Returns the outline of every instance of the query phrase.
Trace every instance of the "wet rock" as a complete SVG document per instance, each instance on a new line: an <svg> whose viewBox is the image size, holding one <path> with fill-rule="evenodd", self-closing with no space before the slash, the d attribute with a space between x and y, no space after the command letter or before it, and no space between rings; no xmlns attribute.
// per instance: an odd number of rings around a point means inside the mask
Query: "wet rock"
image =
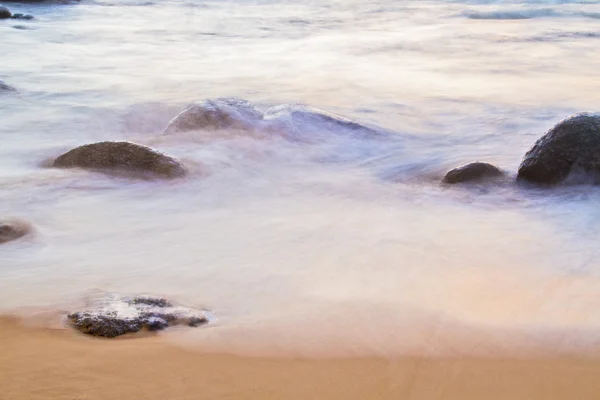
<svg viewBox="0 0 600 400"><path fill-rule="evenodd" d="M70 325L83 333L103 337L111 338L129 333L134 333L143 330L154 331L161 330L173 325L183 325L194 327L205 324L209 321L205 311L175 305L165 299L146 296L138 296L133 298L114 296L98 299L85 309L69 313L67 317Z"/></svg>
<svg viewBox="0 0 600 400"><path fill-rule="evenodd" d="M26 235L32 231L31 225L23 221L14 220L6 221L0 221L0 244L15 240L21 238Z"/></svg>
<svg viewBox="0 0 600 400"><path fill-rule="evenodd" d="M599 180L600 166L600 114L590 114L585 113L572 116L560 122L541 137L526 154L518 170L518 179L534 183L545 184L556 184L562 182L573 172L582 172L592 179L597 184Z"/></svg>
<svg viewBox="0 0 600 400"><path fill-rule="evenodd" d="M12 16L12 19L27 20L31 20L35 18L31 15L19 13L17 13Z"/></svg>
<svg viewBox="0 0 600 400"><path fill-rule="evenodd" d="M474 182L498 178L504 175L503 171L496 166L485 162L472 162L451 170L442 178L442 183L453 184L469 182Z"/></svg>
<svg viewBox="0 0 600 400"><path fill-rule="evenodd" d="M58 157L53 163L53 167L66 168L77 167L108 172L114 171L129 172L155 177L170 178L179 177L185 175L187 171L184 165L177 160L148 147L129 142L99 142L78 147Z"/></svg>
<svg viewBox="0 0 600 400"><path fill-rule="evenodd" d="M233 129L256 133L265 133L269 135L277 135L293 139L306 139L310 140L335 133L344 134L367 134L372 135L381 133L364 125L341 116L309 106L297 104L287 104L271 108L264 114L257 108L245 100L234 98L224 98L220 99L211 99L190 104L168 123L163 133L167 133L207 129Z"/></svg>
<svg viewBox="0 0 600 400"><path fill-rule="evenodd" d="M218 99L210 99L199 102L192 103L187 106L167 124L164 133L169 133L207 129L223 129L227 128L246 129L252 128L258 122L262 120L263 116L262 112L245 100L234 98L220 98Z"/></svg>
<svg viewBox="0 0 600 400"><path fill-rule="evenodd" d="M12 14L9 9L3 6L0 6L0 19L7 19L12 17Z"/></svg>

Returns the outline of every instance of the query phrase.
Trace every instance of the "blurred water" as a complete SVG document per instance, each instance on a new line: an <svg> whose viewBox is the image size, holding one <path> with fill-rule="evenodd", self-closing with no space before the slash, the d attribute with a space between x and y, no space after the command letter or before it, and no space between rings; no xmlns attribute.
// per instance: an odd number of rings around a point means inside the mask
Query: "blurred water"
<svg viewBox="0 0 600 400"><path fill-rule="evenodd" d="M572 112L599 109L600 1L286 1L84 1L75 4L9 5L12 11L34 14L32 21L0 21L0 79L18 88L18 94L1 94L0 215L26 218L37 226L36 236L0 248L0 307L8 311L17 307L67 304L99 291L158 293L212 309L218 319L217 328L194 331L194 338L222 349L276 346L310 352L322 351L356 352L505 350L540 344L565 350L594 348L600 338L597 247L600 191L587 185L549 191L520 188L508 183L490 187L444 188L437 183L447 169L475 159L493 162L514 174L523 154L544 131ZM159 135L167 121L189 101L225 96L243 97L263 108L286 103L304 103L344 115L389 133L389 137L372 139L305 125L306 141L219 131ZM138 182L79 171L41 169L42 162L74 146L92 141L126 139L153 146L181 159L191 170L189 177L173 182Z"/></svg>

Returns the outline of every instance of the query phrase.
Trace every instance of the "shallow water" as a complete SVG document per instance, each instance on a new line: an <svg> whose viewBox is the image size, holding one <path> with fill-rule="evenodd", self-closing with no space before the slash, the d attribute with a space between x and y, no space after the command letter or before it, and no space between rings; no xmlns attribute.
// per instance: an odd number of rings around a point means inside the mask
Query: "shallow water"
<svg viewBox="0 0 600 400"><path fill-rule="evenodd" d="M290 351L304 354L421 352L434 353L500 353L527 348L590 352L600 341L600 267L597 248L600 190L587 185L548 190L519 187L508 182L486 187L446 188L437 183L448 169L473 159L496 163L513 175L524 153L544 131L572 112L599 109L600 1L337 1L324 2L226 1L84 1L75 5L10 5L11 11L34 14L34 21L0 21L1 49L0 78L18 89L18 94L1 94L0 215L25 218L37 226L35 236L0 247L0 308L7 310L28 306L64 306L104 291L160 294L212 310L217 319L213 327L186 333L186 338L225 350ZM228 96L245 98L263 109L284 103L304 103L357 120L385 133L384 137L358 136L317 126L303 126L299 140L237 131L209 131L160 135L166 123L189 101ZM80 171L42 169L43 162L78 144L119 138L149 145L181 159L191 171L187 178L166 182L129 180Z"/></svg>

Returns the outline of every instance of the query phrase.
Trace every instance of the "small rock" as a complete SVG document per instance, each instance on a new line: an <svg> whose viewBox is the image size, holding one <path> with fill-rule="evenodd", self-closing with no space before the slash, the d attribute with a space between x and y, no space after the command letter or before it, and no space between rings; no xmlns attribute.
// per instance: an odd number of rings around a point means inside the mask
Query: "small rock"
<svg viewBox="0 0 600 400"><path fill-rule="evenodd" d="M121 171L141 173L159 177L168 178L180 177L187 173L185 166L177 160L171 157L145 146L129 142L99 142L78 147L58 157L53 163L53 167L66 168L77 167L105 171Z"/></svg>
<svg viewBox="0 0 600 400"><path fill-rule="evenodd" d="M442 183L453 184L478 181L496 178L503 176L504 174L499 168L491 164L482 162L474 162L452 169L442 178Z"/></svg>
<svg viewBox="0 0 600 400"><path fill-rule="evenodd" d="M600 114L581 113L570 117L560 122L543 135L526 154L518 170L518 179L534 183L545 184L556 184L565 180L571 172L581 172L588 175L595 183L599 183L600 171Z"/></svg>
<svg viewBox="0 0 600 400"><path fill-rule="evenodd" d="M12 14L9 9L3 6L0 6L0 19L7 19L12 17Z"/></svg>
<svg viewBox="0 0 600 400"><path fill-rule="evenodd" d="M205 324L209 321L205 312L181 306L176 306L166 299L142 296L132 298L115 296L110 296L98 300L83 310L69 313L67 317L71 326L85 334L110 338L143 330L156 331L175 325L184 325L195 327Z"/></svg>
<svg viewBox="0 0 600 400"><path fill-rule="evenodd" d="M12 220L10 221L0 221L0 244L15 240L20 238L30 233L32 229L31 225L23 221Z"/></svg>
<svg viewBox="0 0 600 400"><path fill-rule="evenodd" d="M31 20L35 18L31 15L19 13L17 13L12 16L12 19L27 20Z"/></svg>

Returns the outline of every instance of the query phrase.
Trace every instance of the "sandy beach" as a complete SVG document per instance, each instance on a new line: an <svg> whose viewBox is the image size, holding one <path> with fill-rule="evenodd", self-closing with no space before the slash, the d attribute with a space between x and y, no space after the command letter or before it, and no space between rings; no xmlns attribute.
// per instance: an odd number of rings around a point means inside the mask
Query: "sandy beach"
<svg viewBox="0 0 600 400"><path fill-rule="evenodd" d="M592 399L600 397L600 362L596 360L550 358L521 360L499 359L438 359L406 358L322 359L246 358L228 355L206 354L175 346L160 335L144 338L105 340L89 338L68 330L25 326L17 318L5 317L0 320L0 385L3 399L76 399L80 400L141 398L162 400L205 399L484 399Z"/></svg>

